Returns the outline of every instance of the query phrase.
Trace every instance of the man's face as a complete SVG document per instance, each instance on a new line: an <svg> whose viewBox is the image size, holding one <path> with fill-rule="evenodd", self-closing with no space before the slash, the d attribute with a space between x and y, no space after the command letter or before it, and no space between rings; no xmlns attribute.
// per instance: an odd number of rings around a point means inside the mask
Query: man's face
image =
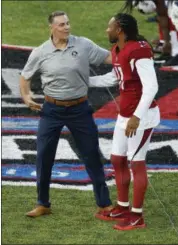
<svg viewBox="0 0 178 245"><path fill-rule="evenodd" d="M108 35L109 41L112 43L117 43L118 41L118 33L119 35L118 30L118 26L116 22L114 17L112 17L108 24L108 27L106 31Z"/></svg>
<svg viewBox="0 0 178 245"><path fill-rule="evenodd" d="M51 34L56 37L62 39L68 39L68 37L70 33L70 25L68 17L65 15L61 15L63 16L58 16L54 17L53 23L51 24L50 25L51 30Z"/></svg>

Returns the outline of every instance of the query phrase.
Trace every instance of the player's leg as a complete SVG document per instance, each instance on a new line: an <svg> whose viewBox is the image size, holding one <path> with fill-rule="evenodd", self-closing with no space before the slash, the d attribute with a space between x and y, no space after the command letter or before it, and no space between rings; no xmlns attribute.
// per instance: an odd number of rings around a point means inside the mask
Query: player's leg
<svg viewBox="0 0 178 245"><path fill-rule="evenodd" d="M86 170L88 174L92 181L97 206L101 208L109 207L111 205L111 201L109 195L109 191L107 186L105 180L104 168L100 158L99 148L98 135L98 131L92 116L92 111L87 102L84 102L68 110L73 110L74 116L68 121L66 125L70 130L73 136L85 164Z"/></svg>
<svg viewBox="0 0 178 245"><path fill-rule="evenodd" d="M129 209L129 197L130 175L130 171L128 165L127 157L128 143L128 139L125 135L125 130L121 128L120 129L119 123L117 120L116 124L113 137L112 147L111 162L114 168L115 172L115 178L117 189L117 205L113 211L112 210L111 216L117 218L125 218L125 214L128 213Z"/></svg>
<svg viewBox="0 0 178 245"><path fill-rule="evenodd" d="M144 199L147 188L148 181L147 174L146 163L145 161L146 155L151 137L153 130L151 129L148 129L144 130L138 130L135 136L134 136L128 140L128 159L131 163L131 167L133 175L133 198L132 207L129 219L126 222L120 223L114 226L116 229L127 230L133 229L136 228L141 228L145 227L145 225L143 217L143 207Z"/></svg>
<svg viewBox="0 0 178 245"><path fill-rule="evenodd" d="M142 210L144 200L144 196L146 191L148 182L147 175L147 171L146 164L145 160L148 149L148 148L153 130L154 129L147 129L143 130L138 130L138 131L135 137L129 139L129 144L128 142L129 150L129 155L128 157L131 162L131 167L134 179L134 184L133 203L132 205L135 212L143 211Z"/></svg>
<svg viewBox="0 0 178 245"><path fill-rule="evenodd" d="M37 177L37 191L38 199L37 201L38 207L45 207L41 209L37 208L28 213L27 212L27 216L32 217L36 217L46 213L42 213L45 212L45 208L47 208L46 210L49 211L50 204L49 197L49 188L51 176L52 167L53 165L60 133L64 125L62 121L61 121L51 113L51 109L58 111L61 109L55 105L45 102L42 113L42 115L39 122L37 138L37 157L36 161Z"/></svg>

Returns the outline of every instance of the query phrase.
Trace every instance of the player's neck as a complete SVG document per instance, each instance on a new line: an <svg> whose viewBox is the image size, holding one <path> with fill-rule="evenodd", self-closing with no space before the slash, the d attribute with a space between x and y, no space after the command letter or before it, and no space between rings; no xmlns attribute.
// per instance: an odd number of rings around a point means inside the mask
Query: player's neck
<svg viewBox="0 0 178 245"><path fill-rule="evenodd" d="M126 43L125 40L120 39L117 44L118 44L119 50L123 49Z"/></svg>

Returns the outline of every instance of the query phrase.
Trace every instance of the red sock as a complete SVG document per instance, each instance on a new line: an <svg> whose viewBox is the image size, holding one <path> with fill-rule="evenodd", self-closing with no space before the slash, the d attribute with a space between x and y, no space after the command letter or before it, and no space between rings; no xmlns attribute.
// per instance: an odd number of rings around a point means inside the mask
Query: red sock
<svg viewBox="0 0 178 245"><path fill-rule="evenodd" d="M111 162L114 168L115 172L115 177L117 189L118 199L118 201L123 202L128 202L129 200L129 194L130 176L130 171L128 167L127 157L123 156L121 156L111 155Z"/></svg>
<svg viewBox="0 0 178 245"><path fill-rule="evenodd" d="M131 163L131 167L133 174L133 179L134 177L133 184L133 202L132 204L133 208L142 208L144 200L145 193L147 189L148 182L147 173L146 165L145 161L132 161Z"/></svg>

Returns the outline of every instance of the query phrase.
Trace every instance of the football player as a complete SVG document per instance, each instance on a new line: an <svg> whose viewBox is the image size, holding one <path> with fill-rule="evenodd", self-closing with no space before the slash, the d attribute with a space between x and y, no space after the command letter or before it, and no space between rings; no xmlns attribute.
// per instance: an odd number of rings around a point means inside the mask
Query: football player
<svg viewBox="0 0 178 245"><path fill-rule="evenodd" d="M112 211L98 213L97 218L104 220L118 220L118 224L113 227L119 230L128 230L136 228L144 228L145 224L143 214L143 207L144 199L148 184L146 163L145 161L146 155L153 130L160 122L160 116L159 109L154 99L158 90L158 86L156 74L154 67L153 56L152 49L149 44L139 33L136 19L132 15L121 13L117 13L109 22L107 32L110 42L114 44L112 50L112 58L113 70L110 74L111 79L109 82L109 74L97 77L90 77L90 86L111 86L116 84L119 79L120 91L120 96L119 105L120 111L116 123L114 131L112 147L111 161L115 171L115 177L117 189L117 204ZM129 188L131 179L129 166L129 162L133 175L133 199L131 208L129 200Z"/></svg>

